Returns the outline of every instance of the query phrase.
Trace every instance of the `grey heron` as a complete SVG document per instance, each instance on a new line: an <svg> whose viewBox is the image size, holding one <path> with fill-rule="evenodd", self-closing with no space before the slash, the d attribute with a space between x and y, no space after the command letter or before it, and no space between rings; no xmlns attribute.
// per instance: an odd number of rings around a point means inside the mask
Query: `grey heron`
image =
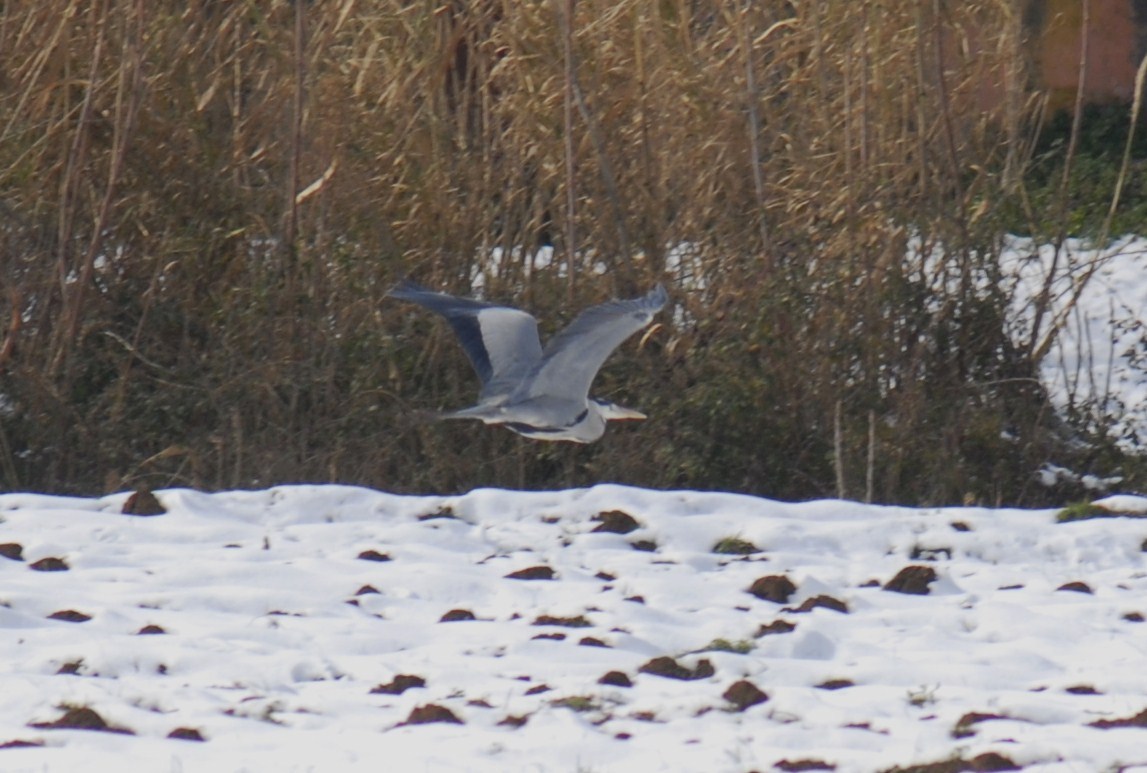
<svg viewBox="0 0 1147 773"><path fill-rule="evenodd" d="M388 293L391 298L413 302L446 318L482 382L477 405L437 415L443 419L476 419L488 424L499 424L527 438L552 441L592 442L603 436L607 420L646 418L644 414L588 395L592 381L608 356L631 335L647 326L669 298L662 284L642 298L612 301L588 308L542 348L535 317L519 309L432 291L406 279Z"/></svg>

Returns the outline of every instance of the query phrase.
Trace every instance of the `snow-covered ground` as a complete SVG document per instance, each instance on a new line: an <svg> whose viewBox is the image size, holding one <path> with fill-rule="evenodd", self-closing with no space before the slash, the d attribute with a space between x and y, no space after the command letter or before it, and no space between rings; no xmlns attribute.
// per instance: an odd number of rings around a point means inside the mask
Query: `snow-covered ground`
<svg viewBox="0 0 1147 773"><path fill-rule="evenodd" d="M649 491L602 484L587 490L535 493L478 490L459 497L405 497L350 487L304 486L211 494L176 489L158 492L166 513L149 517L122 514L126 493L92 500L11 493L0 498L0 771L657 771L876 770L948 760L950 770L1093 771L1147 769L1147 519L1122 517L1057 524L1054 511L880 508L839 501L787 504L732 494ZM1105 504L1131 513L1147 513L1147 498L1114 497ZM884 588L908 566L917 582L898 591ZM713 552L732 537L748 554Z"/></svg>

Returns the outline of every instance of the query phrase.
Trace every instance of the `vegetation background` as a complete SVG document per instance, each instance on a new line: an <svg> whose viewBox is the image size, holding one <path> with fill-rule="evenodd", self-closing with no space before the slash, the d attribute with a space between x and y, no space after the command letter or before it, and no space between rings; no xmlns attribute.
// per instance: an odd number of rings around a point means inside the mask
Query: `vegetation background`
<svg viewBox="0 0 1147 773"><path fill-rule="evenodd" d="M690 0L333 0L324 3L109 0L0 1L0 480L4 488L86 493L136 486L240 487L331 480L407 492L452 492L479 486L566 487L607 480L657 487L721 488L787 498L835 495L908 503L1042 503L1068 494L1036 485L1032 474L1045 462L1124 475L1126 487L1144 486L1143 459L1117 450L1108 417L1085 404L1057 417L1035 377L1057 328L1046 323L1017 343L1000 266L1001 236L1019 231L1056 244L1091 223L1100 240L1119 225L1106 216L1127 134L1126 108L1087 157L1084 112L1076 103L1059 134L1040 132L1048 122L1026 58L1024 18L1012 0L824 0L817 2ZM468 294L480 275L486 296L535 310L548 333L586 305L667 282L673 299L654 332L607 363L595 391L649 412L649 422L614 428L595 446L535 443L480 425L420 423L413 410L469 405L477 385L444 324L383 296L407 274L435 287ZM1078 198L1076 169L1088 161L1092 197Z"/></svg>

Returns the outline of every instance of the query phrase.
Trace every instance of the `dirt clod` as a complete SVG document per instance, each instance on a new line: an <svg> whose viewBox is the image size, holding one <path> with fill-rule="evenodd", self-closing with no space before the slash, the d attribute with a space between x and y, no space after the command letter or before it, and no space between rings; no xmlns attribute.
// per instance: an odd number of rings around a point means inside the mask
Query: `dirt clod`
<svg viewBox="0 0 1147 773"><path fill-rule="evenodd" d="M428 704L413 709L407 719L403 724L408 725L439 723L464 724L449 708L436 704Z"/></svg>
<svg viewBox="0 0 1147 773"><path fill-rule="evenodd" d="M151 624L142 627L137 633L137 635L157 635L166 634L166 630L160 626Z"/></svg>
<svg viewBox="0 0 1147 773"><path fill-rule="evenodd" d="M121 511L123 514L137 516L155 516L165 514L166 510L152 491L145 489L137 489L125 502Z"/></svg>
<svg viewBox="0 0 1147 773"><path fill-rule="evenodd" d="M887 583L883 586L883 590L905 594L920 595L927 595L929 591L929 585L937 579L938 575L931 566L911 565L902 569Z"/></svg>
<svg viewBox="0 0 1147 773"><path fill-rule="evenodd" d="M703 679L715 674L715 669L709 659L701 659L692 670L681 665L673 658L666 656L662 656L650 660L639 668L639 672L663 677L687 681Z"/></svg>
<svg viewBox="0 0 1147 773"><path fill-rule="evenodd" d="M1087 583L1080 581L1073 581L1064 584L1058 587L1056 591L1068 591L1088 594L1092 594L1093 592L1091 588Z"/></svg>
<svg viewBox="0 0 1147 773"><path fill-rule="evenodd" d="M753 705L757 705L765 702L769 699L767 694L750 681L746 680L740 680L731 685L723 694L723 698L733 704L737 711L744 711Z"/></svg>
<svg viewBox="0 0 1147 773"><path fill-rule="evenodd" d="M360 560L379 562L388 562L393 559L387 554L371 549L359 553L357 557Z"/></svg>
<svg viewBox="0 0 1147 773"><path fill-rule="evenodd" d="M820 760L814 759L789 760L785 759L775 763L774 768L789 773L796 773L806 771L831 771L836 769L835 765Z"/></svg>
<svg viewBox="0 0 1147 773"><path fill-rule="evenodd" d="M960 758L953 758L931 763L912 765L887 769L884 773L964 773L970 771L974 773L986 773L992 771L1013 771L1023 769L1006 756L993 752L985 752L971 759Z"/></svg>
<svg viewBox="0 0 1147 773"><path fill-rule="evenodd" d="M131 735L135 735L131 730L111 726L93 709L86 707L74 707L67 709L63 715L57 719L50 722L33 723L29 726L40 729L68 729L97 731Z"/></svg>
<svg viewBox="0 0 1147 773"><path fill-rule="evenodd" d="M191 728L180 727L172 730L166 737L172 739L202 742L206 740L199 730Z"/></svg>
<svg viewBox="0 0 1147 773"><path fill-rule="evenodd" d="M401 674L395 676L391 683L383 685L378 685L370 690L370 694L379 694L400 695L409 689L425 687L426 683L425 679L418 676L412 675Z"/></svg>
<svg viewBox="0 0 1147 773"><path fill-rule="evenodd" d="M598 684L620 687L625 688L629 688L633 686L632 680L623 672L614 670L616 671L609 671L597 680Z"/></svg>
<svg viewBox="0 0 1147 773"><path fill-rule="evenodd" d="M472 611L464 609L453 609L443 614L438 622L449 622L472 621L477 619L475 615Z"/></svg>
<svg viewBox="0 0 1147 773"><path fill-rule="evenodd" d="M1093 686L1080 684L1082 685L1075 685L1065 688L1065 692L1074 695L1101 695L1102 693Z"/></svg>
<svg viewBox="0 0 1147 773"><path fill-rule="evenodd" d="M570 617L562 617L546 615L542 615L535 619L532 625L539 626L555 626L579 628L584 627L591 627L592 623L582 615Z"/></svg>
<svg viewBox="0 0 1147 773"><path fill-rule="evenodd" d="M505 576L506 579L527 580L554 580L556 573L552 568L545 566L534 566L513 572Z"/></svg>
<svg viewBox="0 0 1147 773"><path fill-rule="evenodd" d="M807 599L795 608L785 608L785 611L796 613L806 613L818 608L824 608L841 613L846 614L849 612L847 604L839 599L826 595L818 595L818 596Z"/></svg>
<svg viewBox="0 0 1147 773"><path fill-rule="evenodd" d="M773 575L759 578L752 583L747 592L762 600L778 603L786 603L797 589L795 585L788 577L781 575Z"/></svg>
<svg viewBox="0 0 1147 773"><path fill-rule="evenodd" d="M969 712L960 717L951 733L953 737L959 739L974 736L976 732L973 726L981 722L1007 719L1007 717L999 714L976 712Z"/></svg>
<svg viewBox="0 0 1147 773"><path fill-rule="evenodd" d="M4 543L0 545L0 557L16 561L23 561L22 545L15 543Z"/></svg>
<svg viewBox="0 0 1147 773"><path fill-rule="evenodd" d="M606 533L627 534L640 528L639 522L629 514L619 510L612 510L599 513L590 519L599 524L592 529L592 533Z"/></svg>
<svg viewBox="0 0 1147 773"><path fill-rule="evenodd" d="M61 610L48 615L48 619L79 623L91 620L91 616L75 610Z"/></svg>
<svg viewBox="0 0 1147 773"><path fill-rule="evenodd" d="M754 634L754 638L760 638L770 635L790 633L797 628L795 624L779 618L771 623L759 625L757 632Z"/></svg>
<svg viewBox="0 0 1147 773"><path fill-rule="evenodd" d="M48 572L67 571L71 568L63 559L56 557L46 557L29 564L28 568L37 571Z"/></svg>

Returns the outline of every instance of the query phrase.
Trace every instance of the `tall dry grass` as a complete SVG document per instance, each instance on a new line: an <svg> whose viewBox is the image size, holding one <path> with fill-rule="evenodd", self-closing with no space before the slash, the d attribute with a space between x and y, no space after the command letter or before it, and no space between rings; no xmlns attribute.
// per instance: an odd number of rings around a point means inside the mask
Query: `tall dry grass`
<svg viewBox="0 0 1147 773"><path fill-rule="evenodd" d="M840 493L888 500L1031 499L1022 483L1056 440L1030 359L1010 349L995 280L999 205L1016 191L1029 152L1032 99L1023 70L1023 26L1010 0L949 3L894 0L729 3L712 0L567 0L563 2L346 0L314 4L48 0L0 5L0 254L8 347L1 348L0 468L5 486L87 491L136 485L226 487L333 480L406 490L449 491L480 485L559 486L609 479L656 486L728 487L786 497ZM583 305L669 281L674 303L643 347L629 344L601 375L597 390L649 409L652 421L613 431L596 447L542 446L482 427L419 423L413 409L468 404L475 383L444 326L384 299L388 286L405 274L463 293L482 274L486 295L535 309L550 331ZM1004 427L1015 428L1022 447L1001 446ZM553 262L536 259L542 245L553 245Z"/></svg>

